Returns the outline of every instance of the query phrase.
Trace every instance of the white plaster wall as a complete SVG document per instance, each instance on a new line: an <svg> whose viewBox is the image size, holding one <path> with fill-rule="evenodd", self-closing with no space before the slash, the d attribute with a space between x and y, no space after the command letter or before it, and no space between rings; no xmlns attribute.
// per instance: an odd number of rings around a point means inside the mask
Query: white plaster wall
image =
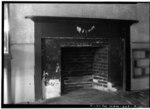
<svg viewBox="0 0 150 109"><path fill-rule="evenodd" d="M6 73L8 73L6 68L4 68L4 73L3 71L4 77L4 90L3 88L4 94L4 104L8 104L8 83L7 80L8 82L7 77L8 79L7 75L9 75Z"/></svg>
<svg viewBox="0 0 150 109"><path fill-rule="evenodd" d="M115 4L83 4L44 4L40 5L34 4L33 7L33 15L54 16L61 16L80 17L97 18L113 18L120 19L118 18L127 19L134 19L135 17L135 12L134 14L135 6L131 4L127 5Z"/></svg>
<svg viewBox="0 0 150 109"><path fill-rule="evenodd" d="M34 45L32 44L15 44L11 46L12 55L12 59L13 58L11 62L12 70L12 98L14 103L27 102L33 102L34 100L34 55L33 53L34 49Z"/></svg>
<svg viewBox="0 0 150 109"><path fill-rule="evenodd" d="M144 42L146 43L138 44L135 43L131 44L132 49L133 48L149 48L150 40L150 36L149 32L150 28L149 29L150 21L150 3L141 3L137 4L137 7L135 12L137 17L137 19L139 22L140 23L134 24L131 28L131 42ZM131 81L131 90L140 90L149 88L149 77L145 77L143 78L135 78L137 79L132 78ZM133 70L134 69L131 69L131 73ZM133 75L134 74L131 74L131 78Z"/></svg>
<svg viewBox="0 0 150 109"><path fill-rule="evenodd" d="M133 79L132 82L132 90L137 90L148 89L149 87L149 77L144 77L146 78Z"/></svg>
<svg viewBox="0 0 150 109"><path fill-rule="evenodd" d="M25 19L25 16L31 12L32 10L29 6L23 5L25 6L20 6L20 4L14 6L12 5L10 5L10 27L11 45L11 49L12 59L11 63L12 69L12 77L11 81L12 89L12 99L13 103L29 102L33 102L35 100L34 93L34 24L31 20L27 19Z"/></svg>
<svg viewBox="0 0 150 109"><path fill-rule="evenodd" d="M26 45L24 44L32 43L33 45L34 41L34 22L30 21L32 20L26 19L25 20L25 16L31 13L32 13L32 6L28 5L20 4L10 4L10 28L11 40L11 44L18 44L18 43Z"/></svg>
<svg viewBox="0 0 150 109"><path fill-rule="evenodd" d="M150 14L150 3L140 3L136 5L138 6L137 7L135 13L136 13L136 17L139 22L140 23L134 24L131 28L131 41L134 42L148 42L150 41L149 37L150 37L149 33L150 17L149 18Z"/></svg>
<svg viewBox="0 0 150 109"><path fill-rule="evenodd" d="M131 31L131 37L132 41L147 41L149 35L148 34L147 28L148 28L147 22L148 23L147 17L148 9L148 5L146 4L47 4L19 4L13 3L15 4L10 4L10 18L11 26L10 24L11 46L12 58L13 58L11 63L12 67L12 94L14 103L25 102L30 102L34 101L34 22L29 19L25 19L25 16L35 15L40 16L51 16L76 17L97 18L125 19L142 20L137 24L132 26ZM141 38L141 36L146 38ZM143 16L145 17L140 17ZM140 37L139 35L140 32Z"/></svg>

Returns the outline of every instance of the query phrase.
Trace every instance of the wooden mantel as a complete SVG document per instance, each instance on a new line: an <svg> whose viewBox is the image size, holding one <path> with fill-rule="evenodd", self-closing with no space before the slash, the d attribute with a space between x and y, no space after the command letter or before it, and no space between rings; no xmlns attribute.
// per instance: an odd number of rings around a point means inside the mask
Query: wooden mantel
<svg viewBox="0 0 150 109"><path fill-rule="evenodd" d="M54 16L27 16L24 18L29 19L31 19L36 22L43 22L58 21L62 21L73 22L74 21L81 22L85 21L84 22L88 21L89 22L102 22L109 23L107 22L120 23L126 23L127 25L131 25L131 24L139 22L136 20L129 20L119 19L115 19L101 18L90 18L76 17L62 17L56 16L58 17Z"/></svg>
<svg viewBox="0 0 150 109"><path fill-rule="evenodd" d="M76 38L76 39L80 38L85 39L90 38L94 39L98 38L98 39L102 38L109 39L123 39L125 42L125 60L126 60L125 64L126 68L125 67L126 72L125 77L129 79L127 80L128 79L123 80L126 82L126 90L130 90L131 81L130 80L131 76L130 74L131 70L130 49L130 26L133 24L139 22L136 20L130 20L112 19L92 18L67 17L41 16L26 16L25 18L33 20L35 23L35 49L35 100L43 99L42 98L42 66L41 51L42 39L49 38L53 38L57 39L64 38L62 39L72 38ZM77 30L78 27L87 31L90 30L92 30L91 31L85 34ZM94 27L94 29L93 30L90 28Z"/></svg>

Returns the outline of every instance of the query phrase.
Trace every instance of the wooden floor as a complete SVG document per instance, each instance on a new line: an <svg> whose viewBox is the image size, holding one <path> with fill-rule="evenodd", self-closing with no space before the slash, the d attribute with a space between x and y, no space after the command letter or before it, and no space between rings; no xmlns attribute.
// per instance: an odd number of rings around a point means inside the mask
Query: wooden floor
<svg viewBox="0 0 150 109"><path fill-rule="evenodd" d="M82 104L80 105L87 104L133 104L137 106L138 107L149 107L149 90L144 90L142 91L126 93L122 92L107 92L101 91L94 89L80 89L78 90L77 90L70 92L69 93L56 98L44 100L44 101L37 102L36 104L50 104L48 105L55 104L59 105L64 104Z"/></svg>

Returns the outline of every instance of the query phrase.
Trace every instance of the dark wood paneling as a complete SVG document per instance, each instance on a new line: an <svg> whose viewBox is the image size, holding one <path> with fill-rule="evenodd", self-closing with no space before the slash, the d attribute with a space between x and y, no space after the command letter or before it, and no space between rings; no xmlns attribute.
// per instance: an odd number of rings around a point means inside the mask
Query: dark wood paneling
<svg viewBox="0 0 150 109"><path fill-rule="evenodd" d="M109 80L113 85L115 87L120 90L124 89L123 88L123 76L124 70L123 72L124 68L123 70L124 66L124 62L123 58L124 60L124 54L123 56L124 50L123 52L124 48L124 44L123 46L124 41L122 39L118 39L116 40L111 40L110 43L111 41L109 48Z"/></svg>
<svg viewBox="0 0 150 109"><path fill-rule="evenodd" d="M126 28L124 28L123 32L124 30L123 35L126 36L125 41L125 67L126 65L125 70L125 79L126 87L126 91L130 91L131 89L131 52L130 37L130 27L128 26L126 26Z"/></svg>
<svg viewBox="0 0 150 109"><path fill-rule="evenodd" d="M35 52L34 50L35 54L35 75L34 76L35 80L34 78L35 86L35 100L38 100L43 98L42 91L42 71L41 67L42 69L41 64L41 25L40 27L38 23L35 23L35 50L34 48Z"/></svg>
<svg viewBox="0 0 150 109"><path fill-rule="evenodd" d="M120 30L121 29L120 24L116 23L109 22L105 23L107 22L95 23L88 22L85 24L82 23L84 22L71 22L73 23L60 22L62 23L58 22L47 23L45 22L40 22L39 25L41 29L41 37L74 37L95 38L124 38ZM87 30L91 28L93 26L95 26L95 30L94 28L91 32L87 33L87 37L85 33L79 33L77 30L77 26L81 27L82 29Z"/></svg>

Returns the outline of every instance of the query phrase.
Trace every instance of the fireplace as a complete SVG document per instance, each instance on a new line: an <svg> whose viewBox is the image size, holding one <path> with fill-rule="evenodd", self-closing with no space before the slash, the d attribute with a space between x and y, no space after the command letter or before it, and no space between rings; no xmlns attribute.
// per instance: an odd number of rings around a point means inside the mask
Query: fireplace
<svg viewBox="0 0 150 109"><path fill-rule="evenodd" d="M123 78L125 65L124 64L124 40L120 39L111 39L99 38L95 39L91 38L79 38L81 39L73 38L64 38L60 39L50 38L45 38L43 39L42 40L42 60L43 70L47 72L49 76L48 75L48 79L54 79L52 78L59 79L61 82L61 94L67 93L74 90L81 88L94 88L99 90L108 91L112 91L123 90L124 86L123 87L124 80ZM59 73L58 70L58 64L59 66Z"/></svg>
<svg viewBox="0 0 150 109"><path fill-rule="evenodd" d="M92 88L105 91L119 91L117 90L129 91L131 87L131 72L130 74L131 69L130 50L131 52L130 45L130 25L138 21L132 20L106 19L86 18L57 17L34 16L29 16L25 18L31 18L35 23L35 79L34 77L35 83L35 99L38 100L43 98L43 78L47 75L44 81L44 84L48 84L46 79L59 79L61 88L60 89L61 94L66 93L72 90L85 87Z"/></svg>

